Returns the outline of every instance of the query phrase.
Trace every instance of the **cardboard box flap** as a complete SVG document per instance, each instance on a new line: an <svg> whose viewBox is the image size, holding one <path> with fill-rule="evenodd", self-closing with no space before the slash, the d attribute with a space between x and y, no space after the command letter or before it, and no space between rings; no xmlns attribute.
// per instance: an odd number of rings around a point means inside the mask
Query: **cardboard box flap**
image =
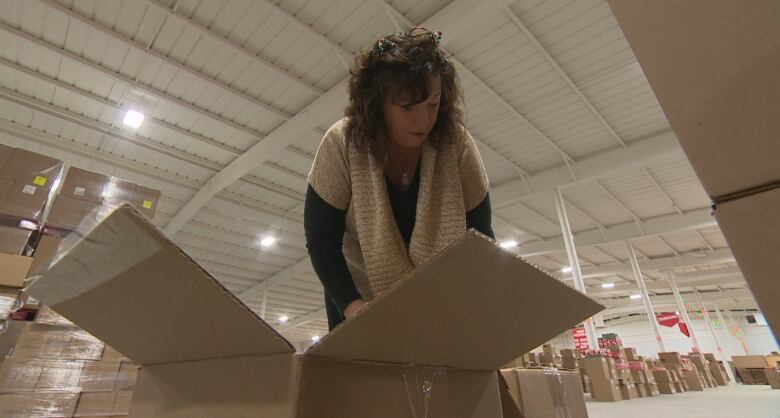
<svg viewBox="0 0 780 418"><path fill-rule="evenodd" d="M320 357L441 366L475 370L495 370L603 309L600 305L474 232L470 231L401 281L388 293L372 302L355 317L347 321L310 348L305 354Z"/></svg>
<svg viewBox="0 0 780 418"><path fill-rule="evenodd" d="M682 146L709 196L718 202L727 196L780 181L780 165L776 161L780 151L780 54L780 2L775 0L753 1L714 0L656 1L631 1L609 0L609 4Z"/></svg>
<svg viewBox="0 0 780 418"><path fill-rule="evenodd" d="M294 353L292 346L172 243L140 214L126 204L95 218L100 221L69 235L63 242L52 260L50 268L30 286L28 293L141 365L242 355Z"/></svg>

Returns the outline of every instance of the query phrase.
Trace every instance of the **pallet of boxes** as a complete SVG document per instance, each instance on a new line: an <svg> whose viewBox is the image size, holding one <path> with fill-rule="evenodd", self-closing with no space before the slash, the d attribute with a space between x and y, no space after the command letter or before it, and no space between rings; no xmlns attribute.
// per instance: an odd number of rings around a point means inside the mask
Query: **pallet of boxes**
<svg viewBox="0 0 780 418"><path fill-rule="evenodd" d="M726 386L731 382L724 364L722 361L717 360L713 353L704 353L704 358L712 376L718 386Z"/></svg>
<svg viewBox="0 0 780 418"><path fill-rule="evenodd" d="M733 356L732 361L743 384L750 385L770 385L774 388L780 388L780 380L777 369L780 362L780 355L774 355L764 356L756 355L748 356Z"/></svg>
<svg viewBox="0 0 780 418"><path fill-rule="evenodd" d="M559 351L561 354L562 368L566 370L575 370L579 372L582 386L584 393L591 393L590 383L589 378L585 369L582 365L581 362L583 355L582 351L575 349L563 349Z"/></svg>
<svg viewBox="0 0 780 418"><path fill-rule="evenodd" d="M4 223L0 233L0 244L5 252L14 251L13 258L24 260L23 268L2 270L6 280L13 271L14 282L4 281L0 302L4 303L4 332L0 334L0 417L127 416L138 367L110 347L27 295L25 288L37 272L43 272L59 245L82 220L94 211L122 204L131 204L153 217L160 193L113 177L105 176L76 168L63 169L63 162L20 149L10 149L0 146L0 156L10 155L10 159L4 160L0 184L6 187L0 207ZM27 229L19 234L19 227L11 231L9 219ZM0 255L5 264L9 254ZM8 200L7 189L13 198Z"/></svg>
<svg viewBox="0 0 780 418"><path fill-rule="evenodd" d="M644 358L638 355L635 349L628 347L623 349L623 353L629 369L630 374L638 393L639 397L649 397L658 396L660 392L652 371L648 366Z"/></svg>
<svg viewBox="0 0 780 418"><path fill-rule="evenodd" d="M600 351L589 354L579 362L587 378L592 398L597 401L606 401L629 400L641 397L655 396L659 394L657 386L652 375L646 368L641 359L633 348L624 348L620 339L615 334L606 334L599 339Z"/></svg>
<svg viewBox="0 0 780 418"><path fill-rule="evenodd" d="M716 362L714 368L712 361L718 362L711 353L690 352L686 357L688 358L698 372L706 388L714 388L727 385L729 380L723 369L721 371L719 364ZM713 359L713 360L708 359L708 355Z"/></svg>
<svg viewBox="0 0 780 418"><path fill-rule="evenodd" d="M42 226L45 210L50 206L53 187L57 184L62 175L63 165L62 161L21 149L0 145L0 320L5 321L3 327L5 331L0 337L0 356L5 355L12 346L21 329L18 323L9 320L20 320L33 319L37 306L34 300L28 304L21 300L21 293L33 262L31 256L38 233Z"/></svg>
<svg viewBox="0 0 780 418"><path fill-rule="evenodd" d="M0 417L118 417L127 415L139 367L129 362L119 353L44 306L37 315L36 322L25 323L11 355L5 360L0 370Z"/></svg>
<svg viewBox="0 0 780 418"><path fill-rule="evenodd" d="M659 359L666 369L676 376L679 382L678 393L681 386L686 391L703 391L707 386L704 378L687 356L684 356L677 352L663 352L659 354Z"/></svg>
<svg viewBox="0 0 780 418"><path fill-rule="evenodd" d="M555 347L551 344L544 344L542 353L529 353L512 362L500 370L502 381L506 386L507 393L509 397L501 402L509 403L512 408L504 411L504 418L520 417L525 418L540 418L554 416L564 416L574 418L588 418L581 378L576 367L567 368L563 357L555 353ZM513 415L513 410L521 415Z"/></svg>
<svg viewBox="0 0 780 418"><path fill-rule="evenodd" d="M676 369L668 370L664 364L660 360L654 359L645 359L646 367L651 370L660 394L672 394L681 393L686 391L686 386L682 380L680 372Z"/></svg>

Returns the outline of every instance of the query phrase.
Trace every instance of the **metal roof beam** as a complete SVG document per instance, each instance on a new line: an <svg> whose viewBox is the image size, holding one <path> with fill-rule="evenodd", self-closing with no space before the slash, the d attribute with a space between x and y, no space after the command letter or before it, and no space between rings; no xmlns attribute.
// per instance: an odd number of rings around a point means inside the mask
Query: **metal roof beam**
<svg viewBox="0 0 780 418"><path fill-rule="evenodd" d="M212 177L206 184L177 214L165 228L165 232L169 235L173 235L211 198L226 187L264 162L271 156L297 139L301 132L312 129L322 122L322 116L331 114L333 108L342 108L346 103L346 87L347 77L338 83L290 119L278 127L265 138L238 157L224 169ZM435 24L443 30L456 27L464 16L453 16L445 19L442 14L449 15L453 7L459 7L468 1L462 0L456 0L431 18L423 25L428 26Z"/></svg>
<svg viewBox="0 0 780 418"><path fill-rule="evenodd" d="M496 208L506 207L527 196L537 193L547 193L557 187L567 187L576 186L595 179L636 170L638 166L658 164L676 160L683 158L683 152L673 132L669 130L643 139L631 142L626 148L616 147L583 159L571 165L571 169L576 175L577 180L573 181L568 168L564 165L534 173L525 181L519 179L511 180L494 185L491 189L491 198Z"/></svg>
<svg viewBox="0 0 780 418"><path fill-rule="evenodd" d="M693 210L682 216L675 214L646 219L643 223L642 231L638 230L634 222L630 222L622 224L609 226L603 229L595 229L574 234L575 242L578 247L582 247L611 242L669 233L679 231L692 229L715 224L715 220L711 215L709 209ZM560 251L564 248L562 237L558 236L543 241L530 243L520 246L516 252L523 257L545 254Z"/></svg>

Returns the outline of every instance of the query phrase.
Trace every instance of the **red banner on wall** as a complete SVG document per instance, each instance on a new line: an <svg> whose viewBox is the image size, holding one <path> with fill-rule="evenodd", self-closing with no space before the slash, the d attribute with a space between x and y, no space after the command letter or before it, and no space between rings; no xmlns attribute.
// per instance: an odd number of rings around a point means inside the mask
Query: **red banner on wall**
<svg viewBox="0 0 780 418"><path fill-rule="evenodd" d="M690 337L690 333L688 328L686 324L683 322L681 322L678 324L680 332L686 336L686 337Z"/></svg>
<svg viewBox="0 0 780 418"><path fill-rule="evenodd" d="M677 314L672 312L673 313L656 313L656 317L659 324L668 327L673 327L679 323L680 319Z"/></svg>

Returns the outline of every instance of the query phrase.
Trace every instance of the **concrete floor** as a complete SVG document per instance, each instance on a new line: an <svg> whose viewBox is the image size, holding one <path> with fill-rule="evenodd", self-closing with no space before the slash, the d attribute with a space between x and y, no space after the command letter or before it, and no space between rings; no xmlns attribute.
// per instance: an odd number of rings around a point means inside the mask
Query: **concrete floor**
<svg viewBox="0 0 780 418"><path fill-rule="evenodd" d="M586 393L587 407L590 418L654 418L658 417L669 418L780 418L780 390L773 390L767 385L749 385L733 384L727 387L708 389L703 392L688 392L672 395L662 395L654 397L615 402L592 402Z"/></svg>

